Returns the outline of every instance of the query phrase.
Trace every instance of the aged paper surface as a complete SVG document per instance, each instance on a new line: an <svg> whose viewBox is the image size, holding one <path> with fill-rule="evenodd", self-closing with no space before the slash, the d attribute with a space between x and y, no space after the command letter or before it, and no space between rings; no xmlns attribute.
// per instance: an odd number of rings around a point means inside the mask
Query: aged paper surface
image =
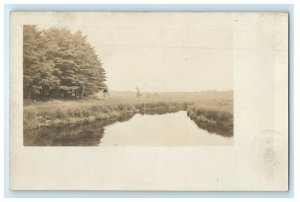
<svg viewBox="0 0 300 202"><path fill-rule="evenodd" d="M288 191L288 13L206 13L198 12L188 13L114 12L85 13L75 12L13 12L11 16L10 29L10 188L14 190L170 190L203 191L207 190L226 191ZM164 46L171 49L181 47L192 49L188 54L197 54L194 50L197 44L206 49L226 49L223 59L214 64L221 68L221 63L233 66L230 72L214 72L221 82L222 76L231 79L234 98L234 133L233 142L228 145L180 145L176 139L175 145L128 145L115 147L47 146L25 146L23 140L23 25L37 25L43 28L53 26L83 27L91 32L102 29L98 27L130 27L137 32L141 32L135 39L138 44L152 44L149 49L159 46ZM103 56L111 60L113 65L120 65L116 60L138 60L138 58L126 57L125 52L137 48L119 39L113 30L100 34L95 31L95 36L103 37L102 46L114 44L122 47L124 52L118 58L114 49L110 48L108 52L103 51ZM159 59L160 53L155 54L146 50L142 54L152 53L153 61L160 60L166 61L176 57L175 53L171 51ZM165 32L150 33L146 38L141 37L156 26L169 30L167 36ZM169 66L160 68L160 74L170 74ZM196 31L200 39L195 39L195 43L189 40L181 40L195 35ZM169 91L175 83L169 86L158 82L160 86L166 87L160 91ZM160 35L170 39L166 44L156 38ZM147 78L136 74L133 66L132 77L141 77L147 83ZM203 53L202 58L208 62L214 59ZM201 73L205 75L212 74L206 66ZM185 77L185 81L197 82L191 77ZM127 38L133 40L130 32L124 33ZM220 86L226 85L231 82L225 80ZM179 130L177 125L173 124L174 131ZM188 87L193 86L186 82L182 82ZM179 91L183 84L176 87ZM178 41L174 44L169 45L173 41ZM178 69L179 74L185 74ZM183 29L194 30L187 32Z"/></svg>

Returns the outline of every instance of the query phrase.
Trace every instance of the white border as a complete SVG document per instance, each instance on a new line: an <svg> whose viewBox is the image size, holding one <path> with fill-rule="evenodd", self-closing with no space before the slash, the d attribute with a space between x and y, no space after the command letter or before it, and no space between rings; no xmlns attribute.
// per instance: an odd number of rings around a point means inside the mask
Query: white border
<svg viewBox="0 0 300 202"><path fill-rule="evenodd" d="M118 4L118 3L125 4L147 4L149 3L164 4L168 3L179 4L183 3L188 4L202 3L217 4L264 4L280 4L285 3L294 4L294 51L294 93L294 102L294 128L291 128L291 131L294 131L294 158L294 180L295 178L294 187L294 198L286 199L259 199L253 198L247 199L243 199L243 201L278 201L276 200L285 201L298 201L300 191L298 186L299 182L295 179L299 179L299 175L296 170L299 170L299 160L297 154L299 154L299 137L296 135L299 134L299 113L299 108L296 103L299 103L299 85L300 87L299 78L299 69L297 68L299 65L299 41L297 36L299 36L299 2L296 0L255 0L251 1L247 0L242 1L236 0L227 1L225 2L221 0L205 0L201 1L189 0L185 1L179 0L168 1L164 0L156 1L143 0L121 1L117 1L114 0L110 1L101 1L101 3ZM1 3L1 13L0 17L1 23L1 30L5 30L4 29L4 4L67 4L68 2L60 0L47 0L43 1L35 0L26 1L16 0L2 0ZM0 179L3 179L4 170L3 169L4 165L3 152L3 136L4 118L3 113L0 119L0 123L1 137L0 141L1 147L1 155L0 160L1 164L0 173ZM3 112L4 110L4 70L2 67L0 70L0 76L1 80L0 84L1 88L0 111ZM1 33L1 40L0 42L2 46L0 56L1 66L4 67L4 45L4 35L3 31ZM93 0L73 0L72 3L73 4L99 3L99 1ZM4 199L3 187L3 183L1 183L0 188L0 193L3 201ZM140 201L140 199L125 199L125 201ZM16 201L21 200L16 198L7 199L5 200ZM70 201L81 201L84 199L70 199ZM22 201L35 201L32 199L22 199ZM219 201L220 199L205 199L212 201ZM221 199L223 200L242 200L237 198L238 199ZM119 199L110 199L106 201L116 201ZM178 199L178 201L185 201L188 199ZM153 199L144 199L144 201L148 200L152 201ZM62 199L58 201L66 201L66 199ZM88 201L97 200L95 199L89 199ZM52 199L44 199L48 201ZM34 200L40 200L39 198Z"/></svg>

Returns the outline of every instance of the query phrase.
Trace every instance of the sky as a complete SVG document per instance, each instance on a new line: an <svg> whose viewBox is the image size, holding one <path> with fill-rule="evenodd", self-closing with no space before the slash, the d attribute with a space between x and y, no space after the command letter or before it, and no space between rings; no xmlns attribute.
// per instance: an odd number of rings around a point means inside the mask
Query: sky
<svg viewBox="0 0 300 202"><path fill-rule="evenodd" d="M98 13L75 13L63 14L54 15L50 24L40 24L41 27L54 26L67 27L73 31L80 30L94 48L101 61L106 72L107 80L107 84L110 90L129 90L134 91L138 86L141 91L163 92L170 91L177 91L229 90L233 90L233 26L234 20L231 15L222 13L216 13L212 14L204 13Z"/></svg>

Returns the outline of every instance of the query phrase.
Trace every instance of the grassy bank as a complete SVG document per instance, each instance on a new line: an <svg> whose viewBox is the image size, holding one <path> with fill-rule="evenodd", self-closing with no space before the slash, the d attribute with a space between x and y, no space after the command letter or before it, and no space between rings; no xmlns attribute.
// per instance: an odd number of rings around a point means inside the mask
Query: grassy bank
<svg viewBox="0 0 300 202"><path fill-rule="evenodd" d="M119 92L104 99L97 99L63 100L54 100L46 102L36 102L24 103L23 124L25 130L28 135L28 130L37 129L47 126L63 127L68 125L68 128L79 124L92 123L96 121L102 125L107 125L132 116L137 113L144 114L161 114L186 110L188 115L199 127L208 131L214 133L229 137L233 135L233 101L231 96L222 96L212 98L208 96L197 96L192 93L181 94L179 93L167 94L143 94L143 96L138 98L133 94L123 92Z"/></svg>
<svg viewBox="0 0 300 202"><path fill-rule="evenodd" d="M188 107L187 111L188 115L199 127L207 130L212 133L217 133L229 137L233 135L233 104L231 100L224 100L222 101L218 101L202 103L197 103Z"/></svg>
<svg viewBox="0 0 300 202"><path fill-rule="evenodd" d="M185 102L158 102L150 101L148 102L140 100L128 102L112 102L105 100L85 100L83 101L52 101L48 102L34 103L24 106L24 112L23 117L25 130L30 129L37 128L43 126L57 125L76 124L86 122L91 122L97 120L111 120L132 115L136 113L149 114L160 114L169 112L173 112L186 109L189 103Z"/></svg>

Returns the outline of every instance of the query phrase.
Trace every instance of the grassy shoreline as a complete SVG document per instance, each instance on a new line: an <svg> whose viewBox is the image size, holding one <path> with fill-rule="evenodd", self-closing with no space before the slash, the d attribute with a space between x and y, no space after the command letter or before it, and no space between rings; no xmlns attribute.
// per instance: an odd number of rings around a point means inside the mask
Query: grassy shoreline
<svg viewBox="0 0 300 202"><path fill-rule="evenodd" d="M67 126L72 127L72 125L90 123L97 121L100 121L110 123L122 118L123 117L132 117L135 113L146 114L161 114L180 111L183 110L187 111L187 116L196 123L199 127L207 130L213 133L217 133L223 136L229 137L233 135L233 105L232 100L211 100L207 99L194 101L192 102L185 100L169 100L134 99L136 100L131 99L127 100L92 100L64 101L54 100L54 101L25 104L24 107L23 121L24 131L51 126Z"/></svg>
<svg viewBox="0 0 300 202"><path fill-rule="evenodd" d="M216 133L226 137L230 137L233 136L233 112L229 111L222 109L222 110L211 108L205 108L197 106L193 106L189 108L188 107L187 114L190 118L192 120L201 128L205 129L209 132L212 133Z"/></svg>
<svg viewBox="0 0 300 202"><path fill-rule="evenodd" d="M157 102L143 103L118 103L120 104L112 103L105 103L101 101L78 102L72 101L74 102L54 102L46 104L32 104L24 107L24 113L23 120L24 130L38 128L43 126L60 125L67 125L100 120L117 119L121 117L128 116L138 113L147 114L160 114L170 112L174 112L186 109L189 103L184 102L176 103Z"/></svg>

